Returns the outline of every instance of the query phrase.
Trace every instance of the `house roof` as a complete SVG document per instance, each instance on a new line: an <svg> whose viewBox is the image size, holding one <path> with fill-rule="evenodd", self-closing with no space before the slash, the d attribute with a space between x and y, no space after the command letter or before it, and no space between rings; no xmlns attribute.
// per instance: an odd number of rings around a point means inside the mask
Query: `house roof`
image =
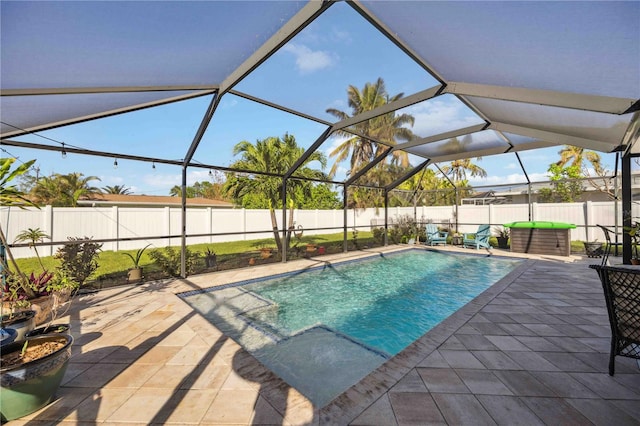
<svg viewBox="0 0 640 426"><path fill-rule="evenodd" d="M111 206L115 205L122 206L162 206L177 207L181 206L181 197L169 196L137 195L111 194L97 194L89 198L80 199L77 203L81 206ZM233 204L225 201L202 198L187 198L186 206L220 208L233 208Z"/></svg>

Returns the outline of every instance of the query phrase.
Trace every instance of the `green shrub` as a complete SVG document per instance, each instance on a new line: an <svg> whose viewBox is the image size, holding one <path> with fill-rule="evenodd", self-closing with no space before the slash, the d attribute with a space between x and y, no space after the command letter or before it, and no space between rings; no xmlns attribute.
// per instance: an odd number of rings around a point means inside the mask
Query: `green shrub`
<svg viewBox="0 0 640 426"><path fill-rule="evenodd" d="M377 228L373 228L372 232L374 240L377 244L382 245L384 244L384 240L385 228L383 227L375 227Z"/></svg>
<svg viewBox="0 0 640 426"><path fill-rule="evenodd" d="M172 247L166 247L163 249L155 249L150 251L149 255L167 275L174 277L179 277L181 270L181 252L179 249ZM185 261L186 271L186 275L190 275L194 273L198 258L200 254L191 252L187 247L186 250L186 257Z"/></svg>
<svg viewBox="0 0 640 426"><path fill-rule="evenodd" d="M69 243L58 249L54 257L61 261L60 270L64 276L76 282L81 287L89 276L98 269L99 265L97 261L102 244L91 242L91 238L77 238L69 237Z"/></svg>

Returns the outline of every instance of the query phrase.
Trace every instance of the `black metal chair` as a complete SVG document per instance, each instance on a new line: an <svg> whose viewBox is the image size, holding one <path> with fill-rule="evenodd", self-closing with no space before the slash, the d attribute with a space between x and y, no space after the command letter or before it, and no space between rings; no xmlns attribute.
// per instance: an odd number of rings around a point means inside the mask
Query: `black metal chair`
<svg viewBox="0 0 640 426"><path fill-rule="evenodd" d="M622 356L636 359L640 359L640 267L627 267L599 265L590 265L589 267L597 271L603 287L612 335L609 365L609 374L613 376L615 371L615 365L614 360L615 356Z"/></svg>

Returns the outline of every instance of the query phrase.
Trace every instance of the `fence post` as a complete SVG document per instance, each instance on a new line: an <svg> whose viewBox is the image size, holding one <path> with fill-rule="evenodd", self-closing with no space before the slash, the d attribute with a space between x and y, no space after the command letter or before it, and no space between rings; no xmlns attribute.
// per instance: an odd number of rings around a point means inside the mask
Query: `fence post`
<svg viewBox="0 0 640 426"><path fill-rule="evenodd" d="M535 221L537 220L538 212L538 204L539 203L535 202L531 204L531 221Z"/></svg>
<svg viewBox="0 0 640 426"><path fill-rule="evenodd" d="M247 240L247 236L246 231L247 233L247 226L246 228L247 223L246 210L245 208L242 208L241 213L242 218L242 222L243 240Z"/></svg>
<svg viewBox="0 0 640 426"><path fill-rule="evenodd" d="M493 223L493 218L494 208L493 204L489 204L488 207L489 207L488 212L488 220L490 227Z"/></svg>
<svg viewBox="0 0 640 426"><path fill-rule="evenodd" d="M51 205L46 205L43 211L43 228L45 233L50 236L51 241L55 241L53 222L53 209ZM48 256L53 256L53 245L49 245L47 248Z"/></svg>
<svg viewBox="0 0 640 426"><path fill-rule="evenodd" d="M118 206L112 206L111 211L112 234L112 238L116 239L116 241L112 242L111 247L112 245L112 250L116 252L119 251L119 210Z"/></svg>
<svg viewBox="0 0 640 426"><path fill-rule="evenodd" d="M593 215L593 206L592 201L586 201L584 204L585 208L584 209L585 234L585 241L593 241L591 237L591 222Z"/></svg>
<svg viewBox="0 0 640 426"><path fill-rule="evenodd" d="M213 243L213 236L211 235L213 232L212 222L213 222L212 208L207 206L206 210L207 220L207 226L206 230L209 235L208 238L209 243Z"/></svg>
<svg viewBox="0 0 640 426"><path fill-rule="evenodd" d="M170 207L164 207L164 222L163 226L164 234L167 235L171 235L171 228L170 224L171 222ZM171 244L171 240L172 239L169 238L165 239L165 246L170 246Z"/></svg>

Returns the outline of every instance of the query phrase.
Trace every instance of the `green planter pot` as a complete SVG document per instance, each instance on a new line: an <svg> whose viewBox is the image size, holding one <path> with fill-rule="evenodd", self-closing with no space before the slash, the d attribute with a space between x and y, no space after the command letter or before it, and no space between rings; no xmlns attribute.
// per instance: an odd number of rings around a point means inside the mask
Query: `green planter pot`
<svg viewBox="0 0 640 426"><path fill-rule="evenodd" d="M53 398L59 387L66 370L71 354L72 336L65 334L45 335L27 339L30 346L50 341L63 341L65 344L63 348L40 359L20 365L0 368L0 413L3 422L19 418L34 412L47 405ZM2 355L22 350L25 340L14 342L2 348Z"/></svg>

